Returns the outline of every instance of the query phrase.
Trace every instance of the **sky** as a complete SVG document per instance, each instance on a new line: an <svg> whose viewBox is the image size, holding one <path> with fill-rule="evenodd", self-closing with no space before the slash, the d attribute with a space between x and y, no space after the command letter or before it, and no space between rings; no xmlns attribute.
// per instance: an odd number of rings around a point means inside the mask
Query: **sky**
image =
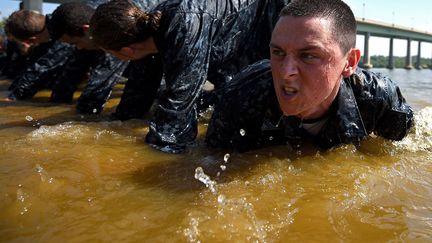
<svg viewBox="0 0 432 243"><path fill-rule="evenodd" d="M390 24L394 24L432 33L432 0L413 0L409 1L405 0L344 0L352 9L356 17L363 18L385 22ZM370 37L370 55L388 55L389 42L388 38ZM19 1L13 0L0 0L0 18L7 17L14 11L18 9ZM407 41L395 39L394 46L394 56L405 56ZM422 43L421 49L422 53L422 57L432 58L432 43ZM43 3L43 14L50 13L59 5L55 4ZM364 37L360 35L357 38L357 46L363 53ZM411 54L416 55L418 42L413 41L411 44Z"/></svg>

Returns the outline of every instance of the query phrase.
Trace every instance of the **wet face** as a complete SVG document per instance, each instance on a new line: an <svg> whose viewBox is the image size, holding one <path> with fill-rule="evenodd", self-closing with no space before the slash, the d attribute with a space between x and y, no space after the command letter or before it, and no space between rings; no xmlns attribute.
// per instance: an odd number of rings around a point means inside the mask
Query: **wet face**
<svg viewBox="0 0 432 243"><path fill-rule="evenodd" d="M156 46L152 37L145 39L144 41L135 43L128 46L123 47L119 50L112 50L101 48L106 52L107 52L121 60L126 60L124 61L133 60L137 60L145 58L147 56L158 53L159 52Z"/></svg>
<svg viewBox="0 0 432 243"><path fill-rule="evenodd" d="M273 32L270 47L271 63L274 86L280 107L284 114L288 116L295 116L303 118L317 118L324 115L337 95L343 71L347 65L347 56L342 53L338 44L332 39L331 24L330 20L319 18L283 16L278 22Z"/></svg>
<svg viewBox="0 0 432 243"><path fill-rule="evenodd" d="M99 49L93 42L86 33L84 36L69 36L71 35L64 34L60 39L61 41L69 44L74 45L79 49L92 50Z"/></svg>

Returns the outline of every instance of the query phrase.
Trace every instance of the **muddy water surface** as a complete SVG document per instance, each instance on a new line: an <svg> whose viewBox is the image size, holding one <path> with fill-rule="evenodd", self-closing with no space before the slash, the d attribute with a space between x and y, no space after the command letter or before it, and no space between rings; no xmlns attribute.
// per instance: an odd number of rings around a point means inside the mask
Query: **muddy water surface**
<svg viewBox="0 0 432 243"><path fill-rule="evenodd" d="M378 242L429 241L432 235L432 110L430 70L422 70L422 75L430 80L415 95L416 87L407 80L399 80L403 91L416 110L416 127L405 140L395 143L372 137L363 143L359 151L349 145L327 151L318 151L310 146L297 151L285 146L239 154L229 151L208 149L202 144L207 122L203 117L200 127L201 136L188 153L181 155L168 155L156 151L142 142L148 129L145 121L112 122L108 118L118 101L118 94L114 94L101 116L82 116L74 114L74 105L56 106L46 103L49 92L41 92L30 102L0 102L0 242L180 242L269 242L306 241L333 242L337 241L360 242ZM0 98L6 97L8 81L0 81ZM401 71L392 74L403 78L407 75Z"/></svg>

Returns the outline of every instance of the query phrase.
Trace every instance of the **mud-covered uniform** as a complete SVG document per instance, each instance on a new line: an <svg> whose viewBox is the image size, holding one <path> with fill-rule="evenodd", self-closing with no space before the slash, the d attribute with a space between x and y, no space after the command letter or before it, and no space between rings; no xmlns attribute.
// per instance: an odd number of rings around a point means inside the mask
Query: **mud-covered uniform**
<svg viewBox="0 0 432 243"><path fill-rule="evenodd" d="M281 0L211 0L207 1L195 0L173 0L164 2L155 7L154 11L161 11L162 15L159 28L153 38L159 52L151 62L151 76L146 72L150 68L143 68L139 83L144 86L140 90L148 90L145 95L156 96L154 87L161 83L162 72L166 87L160 88L158 96L158 104L150 124L150 130L146 138L146 142L160 150L174 153L183 151L188 143L192 142L197 134L197 115L196 104L204 82L209 79L217 88L243 67L269 56L268 46L273 28L277 20L280 11L287 1ZM128 110L121 112L117 109L118 114L128 114ZM151 106L145 104L145 109ZM128 106L119 106L120 109Z"/></svg>
<svg viewBox="0 0 432 243"><path fill-rule="evenodd" d="M338 94L326 116L318 120L311 121L303 120L293 116L282 116L274 89L269 60L264 60L250 66L244 70L222 89L218 95L221 99L216 106L207 130L206 141L210 147L234 148L240 151L245 151L264 146L279 144L289 144L296 147L306 140L314 143L323 148L329 148L341 144L353 144L358 145L360 141L371 133L393 140L401 140L407 133L413 122L413 112L411 107L407 104L398 87L392 80L383 75L358 68L355 73L348 78L342 79ZM307 131L307 127L321 122L320 128L315 135Z"/></svg>

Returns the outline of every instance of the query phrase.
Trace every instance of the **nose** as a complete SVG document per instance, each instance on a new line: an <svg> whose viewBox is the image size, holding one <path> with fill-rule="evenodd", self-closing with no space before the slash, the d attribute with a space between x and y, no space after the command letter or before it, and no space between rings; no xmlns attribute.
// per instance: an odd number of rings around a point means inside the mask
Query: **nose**
<svg viewBox="0 0 432 243"><path fill-rule="evenodd" d="M280 71L281 76L285 79L293 77L298 74L298 67L297 62L295 58L289 55L288 55L281 61L280 66Z"/></svg>

